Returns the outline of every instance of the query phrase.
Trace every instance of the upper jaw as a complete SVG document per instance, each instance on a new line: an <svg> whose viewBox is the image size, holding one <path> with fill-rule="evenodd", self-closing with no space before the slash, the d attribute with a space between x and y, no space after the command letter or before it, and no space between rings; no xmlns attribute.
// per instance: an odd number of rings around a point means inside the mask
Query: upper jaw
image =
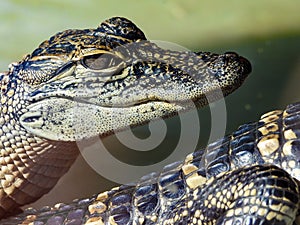
<svg viewBox="0 0 300 225"><path fill-rule="evenodd" d="M191 52L182 52L179 56L177 60L171 58L162 60L158 59L147 62L137 59L125 62L112 68L97 71L84 66L81 61L65 66L66 70L61 70L61 74L55 76L43 85L34 86L30 91L29 95L32 103L47 98L66 98L83 103L98 105L104 107L128 107L152 101L173 102L177 102L181 104L190 100L197 101L205 95L220 90L226 95L238 88L251 71L251 65L249 61L235 53L229 52L220 55L212 53L204 52L193 53ZM161 53L161 54L170 55L175 54L175 51Z"/></svg>

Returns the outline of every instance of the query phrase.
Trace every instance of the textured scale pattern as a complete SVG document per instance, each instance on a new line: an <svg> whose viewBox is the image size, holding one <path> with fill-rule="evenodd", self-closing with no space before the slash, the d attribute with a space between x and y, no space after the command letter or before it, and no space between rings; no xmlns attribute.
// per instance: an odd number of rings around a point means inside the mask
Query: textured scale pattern
<svg viewBox="0 0 300 225"><path fill-rule="evenodd" d="M46 224L88 224L135 225L202 224L207 225L252 224L293 225L300 224L299 196L300 162L300 103L290 104L284 111L278 110L264 114L258 122L244 124L231 134L187 156L185 160L168 165L162 171L144 176L137 183L120 186L86 199L75 200L72 204L59 204L38 210L30 208L20 214L18 207L34 201L50 190L73 163L79 153L75 142L97 136L103 137L131 126L137 126L158 118L164 118L197 106L201 107L213 100L221 98L231 93L241 85L251 71L251 66L248 60L233 52L218 54L207 52L184 52L165 49L147 40L143 32L129 20L119 17L114 17L102 22L96 29L68 30L58 33L42 43L31 53L18 62L10 65L7 72L0 73L0 221L0 225L29 224L39 225Z"/></svg>
<svg viewBox="0 0 300 225"><path fill-rule="evenodd" d="M204 52L175 51L161 48L147 40L144 34L137 26L127 19L115 17L102 22L96 29L70 30L62 31L43 42L31 53L18 62L10 64L7 72L0 73L0 166L0 218L19 213L18 208L34 201L49 191L69 168L79 154L76 141L84 140L97 136L103 137L115 132L146 123L157 118L164 118L193 107L206 105L209 97L210 101L221 98L229 94L239 87L251 71L251 66L248 60L232 52L220 54Z"/></svg>
<svg viewBox="0 0 300 225"><path fill-rule="evenodd" d="M53 208L47 207L39 211L33 209L29 209L18 217L2 220L1 224L7 225L14 224L29 224L33 221L37 224L109 224L113 225L138 224L238 224L296 224L299 202L299 180L300 122L300 103L290 104L284 111L277 110L264 114L258 122L245 124L241 126L233 133L211 144L205 149L189 154L184 161L168 165L159 173L154 173L144 176L135 184L121 186L95 196L89 199L77 200L69 205L59 204Z"/></svg>

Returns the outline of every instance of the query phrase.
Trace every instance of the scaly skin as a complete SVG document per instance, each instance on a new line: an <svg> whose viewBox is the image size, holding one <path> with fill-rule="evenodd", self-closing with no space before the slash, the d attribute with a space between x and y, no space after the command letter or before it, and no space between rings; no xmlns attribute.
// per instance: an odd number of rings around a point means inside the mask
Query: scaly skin
<svg viewBox="0 0 300 225"><path fill-rule="evenodd" d="M121 186L87 199L76 200L71 205L58 204L52 208L48 207L41 210L29 209L17 217L1 221L2 225L23 224L73 224L97 224L124 225L134 224L138 225L153 224L161 225L198 224L274 224L298 224L300 196L299 189L300 167L299 155L300 149L300 102L288 106L285 111L277 110L264 114L258 122L245 124L241 126L233 133L211 144L207 148L188 155L184 161L171 164L167 166L159 173L153 173L143 177L135 184Z"/></svg>
<svg viewBox="0 0 300 225"><path fill-rule="evenodd" d="M240 86L251 70L251 65L246 59L230 52L219 55L206 52L180 52L163 49L148 41L142 31L127 19L115 17L108 20L95 29L75 30L67 30L57 34L45 41L33 52L17 63L11 64L8 71L0 74L1 91L0 130L1 167L0 176L0 218L10 213L16 213L18 207L34 201L49 191L69 168L77 157L78 151L75 142L97 136L105 136L130 126L136 126L157 118L167 117L195 106L202 106L213 100L226 96Z"/></svg>

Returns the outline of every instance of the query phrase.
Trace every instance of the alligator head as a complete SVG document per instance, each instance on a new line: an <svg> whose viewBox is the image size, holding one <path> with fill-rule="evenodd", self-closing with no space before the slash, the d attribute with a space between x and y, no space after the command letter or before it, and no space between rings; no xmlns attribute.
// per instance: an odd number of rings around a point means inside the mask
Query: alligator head
<svg viewBox="0 0 300 225"><path fill-rule="evenodd" d="M95 29L73 30L68 30L58 33L42 43L34 52L12 67L10 73L14 80L18 80L19 98L24 108L15 112L24 128L34 134L51 140L72 141L97 135L104 136L114 131L121 130L127 127L145 123L156 118L166 117L191 107L191 101L202 106L208 102L207 97L211 95L210 99L217 99L227 95L240 86L251 70L251 65L246 59L232 52L228 52L220 55L206 52L173 51L161 48L147 40L143 32L127 19L118 17L107 20ZM221 90L224 95L219 95Z"/></svg>

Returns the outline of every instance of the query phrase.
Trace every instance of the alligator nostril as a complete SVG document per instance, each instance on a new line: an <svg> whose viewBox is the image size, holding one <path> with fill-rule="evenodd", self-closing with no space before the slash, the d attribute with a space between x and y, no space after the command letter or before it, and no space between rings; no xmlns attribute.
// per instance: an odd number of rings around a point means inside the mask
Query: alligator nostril
<svg viewBox="0 0 300 225"><path fill-rule="evenodd" d="M224 55L226 56L225 58L232 60L232 59L236 60L240 60L238 61L240 62L243 69L243 73L244 75L248 75L252 70L252 68L251 64L247 59L243 57L238 55L237 53L228 51L229 52L225 52Z"/></svg>
<svg viewBox="0 0 300 225"><path fill-rule="evenodd" d="M245 58L240 56L240 62L242 63L244 70L243 69L243 74L247 75L247 74L251 73L252 69L251 63Z"/></svg>
<svg viewBox="0 0 300 225"><path fill-rule="evenodd" d="M237 53L228 51L229 52L225 52L224 55L234 57L238 57L238 54Z"/></svg>

